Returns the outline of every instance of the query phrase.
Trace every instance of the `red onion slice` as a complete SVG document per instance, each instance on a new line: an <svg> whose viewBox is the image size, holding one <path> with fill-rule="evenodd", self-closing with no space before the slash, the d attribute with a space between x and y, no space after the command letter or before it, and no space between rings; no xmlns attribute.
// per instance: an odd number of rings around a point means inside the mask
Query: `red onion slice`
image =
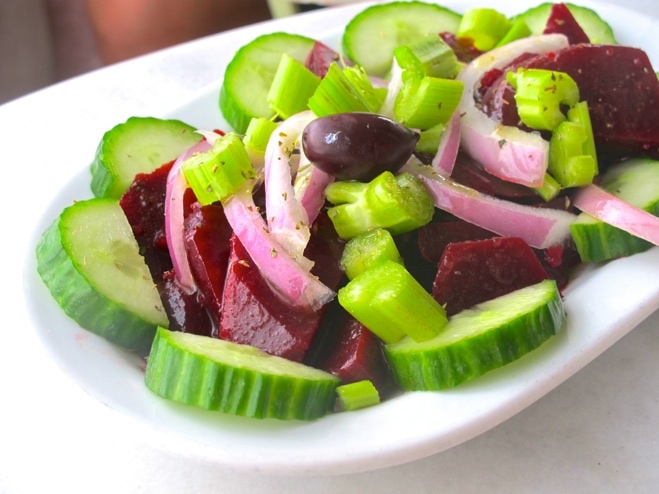
<svg viewBox="0 0 659 494"><path fill-rule="evenodd" d="M166 240L176 279L185 290L193 293L196 289L196 284L188 260L184 234L184 195L187 188L187 182L182 172L182 166L186 159L196 153L208 151L213 145L204 139L183 152L173 164L168 174L166 185L166 191L164 207L165 213L165 228Z"/></svg>
<svg viewBox="0 0 659 494"><path fill-rule="evenodd" d="M532 247L542 249L565 242L570 236L570 224L575 220L575 215L565 211L527 206L496 198L479 192L438 174L429 167L410 160L403 169L418 176L424 183L433 197L435 206L471 223L503 236L510 237L520 237Z"/></svg>
<svg viewBox="0 0 659 494"><path fill-rule="evenodd" d="M335 293L307 270L295 259L269 234L267 226L254 202L250 190L241 190L224 203L224 210L227 220L256 265L275 291L287 299L296 306L307 309L317 310L334 298Z"/></svg>
<svg viewBox="0 0 659 494"><path fill-rule="evenodd" d="M293 116L281 123L273 133L267 145L265 155L264 178L266 197L266 217L271 236L292 256L304 263L310 262L302 255L310 237L309 218L306 211L300 204L296 196L293 181L296 170L292 170L290 159L305 126L315 117L311 111L305 111Z"/></svg>
<svg viewBox="0 0 659 494"><path fill-rule="evenodd" d="M300 163L294 186L296 193L296 197L306 212L310 225L314 222L325 203L324 189L336 179L333 176L326 173L313 165L304 154L301 149Z"/></svg>
<svg viewBox="0 0 659 494"><path fill-rule="evenodd" d="M502 125L490 118L477 107L474 100L474 90L484 74L491 69L502 69L522 54L529 53L541 54L559 50L568 46L567 38L559 34L552 34L524 38L485 53L468 64L457 77L464 82L465 87L458 111L461 115L461 143L465 151L483 166L486 171L504 180L537 188L542 185L547 168L549 143L537 133L524 132L516 127Z"/></svg>
<svg viewBox="0 0 659 494"><path fill-rule="evenodd" d="M600 220L659 246L659 218L623 200L595 185L591 184L578 191L573 199L574 206L580 210Z"/></svg>
<svg viewBox="0 0 659 494"><path fill-rule="evenodd" d="M431 163L432 167L436 172L445 176L450 176L453 170L459 150L460 146L461 129L459 112L455 111L453 115L441 136L438 149Z"/></svg>

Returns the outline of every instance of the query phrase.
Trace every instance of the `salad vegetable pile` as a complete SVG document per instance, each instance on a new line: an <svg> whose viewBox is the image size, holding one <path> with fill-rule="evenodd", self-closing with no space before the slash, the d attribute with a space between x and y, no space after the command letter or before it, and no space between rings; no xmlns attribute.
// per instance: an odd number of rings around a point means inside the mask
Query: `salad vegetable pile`
<svg viewBox="0 0 659 494"><path fill-rule="evenodd" d="M528 354L560 331L567 317L561 297L575 266L632 255L659 244L659 79L643 49L619 45L609 25L594 11L577 5L544 3L512 18L488 7L459 13L431 2L397 1L367 6L348 23L337 48L304 36L278 32L262 35L238 49L225 71L218 102L228 128L203 130L178 120L135 116L105 132L91 166L93 198L80 200L65 209L43 235L36 252L40 277L63 310L80 326L147 358L145 384L155 395L182 403L247 417L314 420L334 410L359 410L406 390L443 390L476 378Z"/></svg>

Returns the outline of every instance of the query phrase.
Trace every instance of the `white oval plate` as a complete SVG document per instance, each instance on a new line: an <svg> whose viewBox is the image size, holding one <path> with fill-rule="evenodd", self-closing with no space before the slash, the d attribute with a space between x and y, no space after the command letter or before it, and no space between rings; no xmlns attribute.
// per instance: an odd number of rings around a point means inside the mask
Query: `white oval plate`
<svg viewBox="0 0 659 494"><path fill-rule="evenodd" d="M581 272L565 293L568 326L555 338L524 359L450 391L407 393L370 409L331 415L311 423L252 420L193 409L162 400L151 394L143 384L143 362L74 325L57 306L37 276L33 255L27 255L24 280L29 312L35 330L58 363L73 380L103 403L138 422L164 447L178 453L248 471L298 475L346 473L371 470L408 462L445 450L482 433L513 416L576 373L659 307L659 248ZM69 162L62 157L53 157L62 172L72 177L65 189L53 191L37 177L31 180L34 197L47 197L49 204L34 230L28 247L32 251L44 229L70 201L90 197L88 163ZM344 24L364 6L354 5L307 14L294 23L289 19L262 24L262 33L282 30L282 25L336 46ZM598 11L613 27L620 42L645 48L656 65L659 60L659 46L647 44L656 30L656 20L612 6L582 2ZM164 114L180 118L201 128L221 128L225 126L217 107L219 81L186 104ZM472 6L493 6L511 15L524 10L530 5L522 0L501 2L448 0L442 4L461 12ZM229 59L238 46L227 44L225 35L218 35L214 41Z"/></svg>

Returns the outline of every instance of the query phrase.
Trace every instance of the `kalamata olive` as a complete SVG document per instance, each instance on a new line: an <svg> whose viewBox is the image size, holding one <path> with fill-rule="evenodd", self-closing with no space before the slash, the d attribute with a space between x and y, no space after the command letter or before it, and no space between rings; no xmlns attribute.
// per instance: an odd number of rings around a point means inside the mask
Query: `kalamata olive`
<svg viewBox="0 0 659 494"><path fill-rule="evenodd" d="M395 121L378 114L362 112L353 112L326 116L314 120L307 125L302 134L302 144L304 153L315 166L340 180L355 180L365 182L369 181L385 171L396 172L403 166L412 154L419 138L419 134Z"/></svg>

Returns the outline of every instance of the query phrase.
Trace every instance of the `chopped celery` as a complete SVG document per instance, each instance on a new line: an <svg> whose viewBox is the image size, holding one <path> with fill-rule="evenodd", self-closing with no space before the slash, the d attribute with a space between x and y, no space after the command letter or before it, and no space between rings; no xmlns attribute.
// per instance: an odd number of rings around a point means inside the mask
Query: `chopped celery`
<svg viewBox="0 0 659 494"><path fill-rule="evenodd" d="M595 174L598 173L597 155L596 151L595 142L588 105L586 101L581 101L570 108L567 113L568 117L568 121L574 122L583 125L586 135L586 139L583 144L583 154L592 156L595 161Z"/></svg>
<svg viewBox="0 0 659 494"><path fill-rule="evenodd" d="M212 148L208 152L194 154L184 162L182 169L185 177L200 203L205 205L218 201L223 201L236 191L249 179L255 178L255 171L241 138L235 133L230 133L218 138Z"/></svg>
<svg viewBox="0 0 659 494"><path fill-rule="evenodd" d="M275 113L284 119L302 111L307 110L307 102L313 94L320 83L321 79L302 64L287 54L283 54L268 93L267 98L268 103Z"/></svg>
<svg viewBox="0 0 659 494"><path fill-rule="evenodd" d="M564 187L573 187L589 185L598 173L598 164L593 133L587 103L583 101L570 108L567 114L568 120L562 123L554 130L550 142L548 172Z"/></svg>
<svg viewBox="0 0 659 494"><path fill-rule="evenodd" d="M530 36L532 32L528 25L522 18L517 18L512 24L512 25L506 34L499 41L495 47L500 47L517 40Z"/></svg>
<svg viewBox="0 0 659 494"><path fill-rule="evenodd" d="M587 139L587 135L583 125L575 122L564 121L554 130L550 142L548 172L564 187L576 187L590 184L597 172L597 164L593 156L583 153L583 144Z"/></svg>
<svg viewBox="0 0 659 494"><path fill-rule="evenodd" d="M386 96L387 89L384 87L374 88L368 75L362 67L358 66L350 66L342 69L342 72L347 81L359 91L370 112L376 112L376 110L380 108Z"/></svg>
<svg viewBox="0 0 659 494"><path fill-rule="evenodd" d="M454 78L458 73L461 67L458 61L455 53L438 35L434 34L425 37L421 39L406 45L401 45L394 50L394 57L401 68L405 71L410 71L419 77L428 76L442 78Z"/></svg>
<svg viewBox="0 0 659 494"><path fill-rule="evenodd" d="M396 99L394 106L394 118L409 128L426 130L440 123L444 124L448 122L459 104L464 88L464 83L460 80L440 78L426 76L420 79L412 78L405 81Z"/></svg>
<svg viewBox="0 0 659 494"><path fill-rule="evenodd" d="M319 117L340 113L353 112L376 112L382 102L381 93L375 90L366 77L359 77L352 73L348 76L346 75L352 68L341 69L338 64L334 62L330 66L326 74L308 101L308 108L312 110L315 115Z"/></svg>
<svg viewBox="0 0 659 494"><path fill-rule="evenodd" d="M547 172L542 186L534 189L538 195L546 201L549 201L557 197L560 192L562 188L560 183L559 183Z"/></svg>
<svg viewBox="0 0 659 494"><path fill-rule="evenodd" d="M368 183L339 181L327 185L325 192L327 200L335 205L328 210L328 214L339 236L344 239L350 239L375 228L383 228L395 235L413 230L429 222L434 214L434 203L433 199L421 181L413 175L405 173L398 175L388 172L384 172Z"/></svg>
<svg viewBox="0 0 659 494"><path fill-rule="evenodd" d="M273 120L260 117L256 117L251 119L243 138L243 142L248 152L255 153L259 155L264 155L270 137L278 124Z"/></svg>
<svg viewBox="0 0 659 494"><path fill-rule="evenodd" d="M539 130L553 130L562 122L566 120L566 115L562 112L561 105L573 106L579 102L579 89L574 79L566 73L542 69L529 69L521 68L514 72L508 72L506 76L508 81L515 89L515 99L521 121L529 127Z"/></svg>
<svg viewBox="0 0 659 494"><path fill-rule="evenodd" d="M375 405L380 403L380 397L378 391L370 380L363 380L355 382L341 385L336 388L337 398L337 403L340 409L346 411L350 411Z"/></svg>
<svg viewBox="0 0 659 494"><path fill-rule="evenodd" d="M420 137L414 150L419 153L433 154L437 153L441 137L446 127L445 124L440 123L436 125L420 132Z"/></svg>
<svg viewBox="0 0 659 494"><path fill-rule="evenodd" d="M439 334L448 321L445 310L419 283L401 264L393 261L385 261L368 269L351 280L338 293L338 299L341 306L356 319L386 343L394 343L403 339L406 335L419 342L428 340Z"/></svg>
<svg viewBox="0 0 659 494"><path fill-rule="evenodd" d="M346 244L340 262L340 267L346 274L348 279L352 279L362 272L371 267L386 260L394 261L403 264L403 260L391 235L388 231L380 228L372 230L351 239Z"/></svg>
<svg viewBox="0 0 659 494"><path fill-rule="evenodd" d="M466 11L463 15L457 31L457 35L458 39L471 40L474 47L481 51L487 51L493 48L509 31L511 27L511 22L503 13L491 8L473 8Z"/></svg>

